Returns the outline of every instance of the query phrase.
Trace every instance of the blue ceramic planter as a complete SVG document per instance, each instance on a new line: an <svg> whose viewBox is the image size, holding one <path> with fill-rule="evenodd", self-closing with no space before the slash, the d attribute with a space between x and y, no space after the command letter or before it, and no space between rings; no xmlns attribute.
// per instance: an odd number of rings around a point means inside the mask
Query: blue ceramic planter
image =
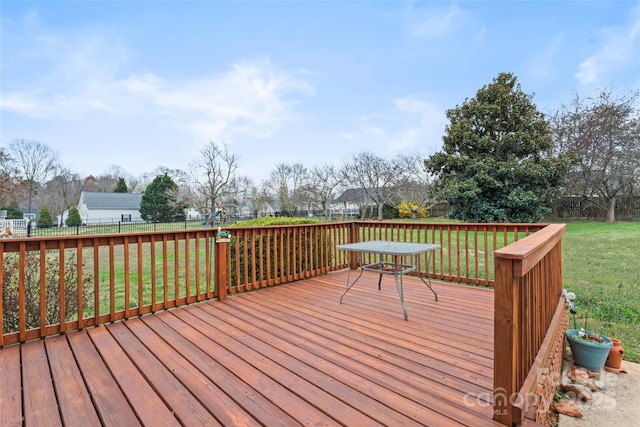
<svg viewBox="0 0 640 427"><path fill-rule="evenodd" d="M603 336L604 343L595 343L584 340L578 337L579 330L575 329L568 329L565 333L572 352L574 363L579 366L595 371L599 371L603 368L613 343L609 338ZM590 331L586 331L587 335Z"/></svg>

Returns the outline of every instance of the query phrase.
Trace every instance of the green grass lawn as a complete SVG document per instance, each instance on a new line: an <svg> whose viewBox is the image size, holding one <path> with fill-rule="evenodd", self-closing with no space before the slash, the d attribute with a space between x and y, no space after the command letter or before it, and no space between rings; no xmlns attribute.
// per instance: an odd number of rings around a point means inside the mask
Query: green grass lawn
<svg viewBox="0 0 640 427"><path fill-rule="evenodd" d="M563 240L563 271L564 287L577 294L576 303L577 312L576 319L577 328L584 327L587 315L587 327L599 331L607 336L620 339L625 350L625 360L640 362L640 284L640 222L618 222L614 223L592 222L572 222L567 224L567 233ZM569 327L574 328L573 317L569 317Z"/></svg>

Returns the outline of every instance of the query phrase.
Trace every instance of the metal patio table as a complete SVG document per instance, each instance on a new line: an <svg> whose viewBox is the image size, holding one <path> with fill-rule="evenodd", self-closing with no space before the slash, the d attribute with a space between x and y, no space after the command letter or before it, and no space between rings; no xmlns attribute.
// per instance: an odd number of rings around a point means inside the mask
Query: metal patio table
<svg viewBox="0 0 640 427"><path fill-rule="evenodd" d="M405 320L408 320L407 309L404 301L402 275L412 272L417 272L417 255L428 252L426 269L427 275L427 281L421 275L416 274L433 293L437 302L439 297L432 287L429 270L429 264L432 252L442 247L437 244L432 244L375 240L362 242L338 245L337 249L358 253L359 258L360 272L353 282L349 283L350 279L348 274L347 281L347 287L340 299L340 304L347 293L360 278L364 271L369 271L379 273L378 289L381 289L381 282L383 274L389 274L394 276L396 285L403 311ZM363 253L378 254L378 262L365 265L363 261ZM413 264L403 264L404 257L412 257ZM391 256L391 262L387 261Z"/></svg>

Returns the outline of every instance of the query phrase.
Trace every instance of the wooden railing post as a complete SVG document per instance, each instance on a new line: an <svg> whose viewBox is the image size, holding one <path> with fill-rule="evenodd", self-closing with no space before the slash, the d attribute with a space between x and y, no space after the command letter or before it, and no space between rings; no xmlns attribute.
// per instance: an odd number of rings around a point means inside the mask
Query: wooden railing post
<svg viewBox="0 0 640 427"><path fill-rule="evenodd" d="M214 256L214 270L215 290L214 295L219 300L225 300L227 293L227 255L229 244L229 239L221 239L216 237L214 248L215 255Z"/></svg>
<svg viewBox="0 0 640 427"><path fill-rule="evenodd" d="M511 400L518 388L516 383L517 375L517 353L518 331L517 324L519 304L519 287L517 283L513 283L514 277L513 270L513 260L495 257L494 296L494 374L494 419L504 425L511 426L513 417Z"/></svg>
<svg viewBox="0 0 640 427"><path fill-rule="evenodd" d="M355 243L359 242L360 226L357 221L354 221L349 224L349 243ZM350 269L354 270L358 269L358 257L355 253L351 252L349 254L349 263Z"/></svg>

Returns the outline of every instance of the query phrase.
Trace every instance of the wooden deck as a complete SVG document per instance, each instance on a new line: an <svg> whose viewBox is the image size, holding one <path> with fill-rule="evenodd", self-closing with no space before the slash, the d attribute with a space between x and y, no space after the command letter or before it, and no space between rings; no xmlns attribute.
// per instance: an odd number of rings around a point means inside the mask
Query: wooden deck
<svg viewBox="0 0 640 427"><path fill-rule="evenodd" d="M339 305L338 301L346 282L346 271L230 297L226 300L201 303L117 323L0 349L0 426L94 426L249 425L253 426L332 425L363 426L386 425L472 426L499 425L492 420L493 358L493 290L434 283L440 301L418 280L405 277L405 291L409 320L404 321L393 279L385 276L381 292L377 290L377 275L366 273Z"/></svg>

